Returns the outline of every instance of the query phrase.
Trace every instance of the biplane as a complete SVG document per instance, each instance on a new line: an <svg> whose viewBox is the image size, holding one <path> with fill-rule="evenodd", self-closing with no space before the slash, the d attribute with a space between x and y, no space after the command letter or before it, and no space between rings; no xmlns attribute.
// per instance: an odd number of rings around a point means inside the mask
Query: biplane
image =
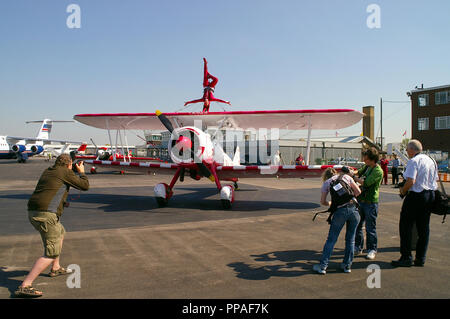
<svg viewBox="0 0 450 319"><path fill-rule="evenodd" d="M127 168L127 170L137 170L151 174L168 174L173 175L169 183L159 183L154 188L155 198L160 207L167 205L174 192L174 187L178 179L181 183L186 176L199 180L207 177L215 186L220 194L220 198L223 208L230 209L235 199L235 192L238 180L246 178L300 178L319 177L326 168L333 167L339 170L342 165L309 165L311 134L312 130L338 130L358 123L363 118L363 113L350 109L311 109L305 110L232 111L228 112L194 112L162 113L158 111L151 113L79 114L74 116L74 119L89 126L107 130L112 146L111 131L116 131L116 138L127 130L162 130L167 129L171 134L171 138L168 144L168 150L172 163L139 162L113 159L109 160L85 160L86 164L102 167ZM308 130L306 158L306 165L244 165L240 163L239 149L235 150L234 156L230 156L225 152L222 143L215 138L215 134L211 134L206 131L206 127L215 127L217 132L222 130L269 129ZM224 182L233 182L228 185Z"/></svg>
<svg viewBox="0 0 450 319"><path fill-rule="evenodd" d="M85 151L87 144L83 144L77 151L70 152L73 159L76 160L105 160L114 161L119 160L132 162L135 161L154 161L163 162L161 159L153 157L143 157L133 156L131 150L123 151L123 153L116 150L119 148L97 147L96 144L91 140L95 147L94 154L86 154ZM90 171L92 174L98 173L93 165Z"/></svg>

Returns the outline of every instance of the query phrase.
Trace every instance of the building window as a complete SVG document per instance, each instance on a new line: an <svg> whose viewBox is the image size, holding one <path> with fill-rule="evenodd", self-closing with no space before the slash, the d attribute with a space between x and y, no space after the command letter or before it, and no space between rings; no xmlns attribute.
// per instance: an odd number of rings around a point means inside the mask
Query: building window
<svg viewBox="0 0 450 319"><path fill-rule="evenodd" d="M429 95L427 94L422 94L418 96L418 105L421 107L430 105L429 104Z"/></svg>
<svg viewBox="0 0 450 319"><path fill-rule="evenodd" d="M436 117L435 120L435 129L437 130L446 129L450 129L450 116L444 116L440 117Z"/></svg>
<svg viewBox="0 0 450 319"><path fill-rule="evenodd" d="M443 91L441 92L436 92L435 95L435 104L438 105L442 104L446 104L450 103L450 91Z"/></svg>
<svg viewBox="0 0 450 319"><path fill-rule="evenodd" d="M429 128L429 118L419 118L418 121L418 130L420 131L424 130L428 130Z"/></svg>

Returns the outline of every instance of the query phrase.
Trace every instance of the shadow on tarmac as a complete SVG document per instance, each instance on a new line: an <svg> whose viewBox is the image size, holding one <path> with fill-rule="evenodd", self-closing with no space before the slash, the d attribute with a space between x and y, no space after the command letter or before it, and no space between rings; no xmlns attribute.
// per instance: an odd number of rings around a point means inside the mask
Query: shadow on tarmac
<svg viewBox="0 0 450 319"><path fill-rule="evenodd" d="M7 267L0 267L0 287L4 287L8 289L11 294L11 297L14 297L14 293L17 289L17 288L22 282L22 280L13 279L11 278L20 277L24 278L27 274L28 276L28 271L18 270L10 271L6 271Z"/></svg>
<svg viewBox="0 0 450 319"><path fill-rule="evenodd" d="M282 262L282 264L270 264L261 266L248 264L243 262L236 262L228 264L227 266L234 269L237 278L249 280L266 280L272 277L298 277L315 273L312 269L313 265L319 263L322 253L321 251L307 250L292 250L290 251L280 251L270 252L258 255L250 255L257 262ZM371 264L376 264L382 269L394 269L390 263L376 260L368 260L361 256L356 256L353 260L352 269L365 269ZM344 256L344 249L335 249L332 256L327 270L327 274L332 274L341 273L340 264ZM400 252L398 247L379 248L377 253L388 252Z"/></svg>
<svg viewBox="0 0 450 319"><path fill-rule="evenodd" d="M146 196L118 194L80 193L73 192L69 195L68 200L70 204L84 203L89 204L96 204L103 205L95 208L108 212L133 211L149 211L162 208L158 207L153 195ZM222 210L216 189L212 188L178 188L182 190L192 191L191 192L182 194L175 194L170 200L167 208L178 208L200 210ZM263 211L271 209L310 210L320 207L318 203L298 202L290 202L267 200L268 201L252 200L246 200L244 198L235 200L232 210L239 211ZM29 193L0 195L0 199L12 199L27 200L31 197L31 192ZM240 190L239 193L253 192L258 190Z"/></svg>

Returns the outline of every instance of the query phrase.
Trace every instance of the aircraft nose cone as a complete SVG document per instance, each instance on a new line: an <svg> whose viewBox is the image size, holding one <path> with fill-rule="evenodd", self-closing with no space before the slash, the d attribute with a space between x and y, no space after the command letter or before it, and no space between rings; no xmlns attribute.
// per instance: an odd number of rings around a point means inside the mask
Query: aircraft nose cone
<svg viewBox="0 0 450 319"><path fill-rule="evenodd" d="M177 141L176 144L176 145L179 150L183 150L190 149L192 146L192 142L189 138L184 136L180 136Z"/></svg>

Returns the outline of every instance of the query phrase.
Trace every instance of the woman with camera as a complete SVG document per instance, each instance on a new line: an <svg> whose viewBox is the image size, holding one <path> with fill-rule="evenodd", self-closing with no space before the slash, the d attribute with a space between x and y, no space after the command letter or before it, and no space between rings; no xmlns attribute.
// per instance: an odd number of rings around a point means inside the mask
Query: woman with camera
<svg viewBox="0 0 450 319"><path fill-rule="evenodd" d="M344 225L347 224L345 243L345 250L343 262L341 266L345 273L351 273L351 266L354 254L355 234L360 218L357 209L357 203L353 196L358 196L361 192L360 188L349 175L343 173L337 174L336 170L332 168L328 168L324 173L322 177L324 182L321 189L321 204L325 206L332 206L332 217L328 237L323 249L322 257L319 264L313 265L313 270L320 274L326 274L329 260L340 233ZM353 198L346 202L336 206L336 203L327 201L327 196L331 189L338 192L348 188L347 198ZM332 196L332 201L335 200Z"/></svg>

